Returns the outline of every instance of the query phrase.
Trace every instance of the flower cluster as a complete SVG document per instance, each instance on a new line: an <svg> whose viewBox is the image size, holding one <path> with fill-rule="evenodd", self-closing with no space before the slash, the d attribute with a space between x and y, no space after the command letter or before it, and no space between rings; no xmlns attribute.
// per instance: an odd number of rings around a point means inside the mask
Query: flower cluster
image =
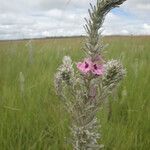
<svg viewBox="0 0 150 150"><path fill-rule="evenodd" d="M126 70L124 69L122 64L120 64L122 63L116 60L110 60L112 61L108 61L104 66L105 70L105 73L103 77L103 86L107 87L110 91L116 86L117 86L119 82L123 79L126 73Z"/></svg>
<svg viewBox="0 0 150 150"><path fill-rule="evenodd" d="M64 82L69 85L71 85L73 81L74 71L73 67L72 66L72 61L70 57L68 56L64 56L63 60L63 64L57 69L58 71L55 75L55 81L54 79L55 85L55 89L56 87L57 94L61 94L62 88L62 86L63 82Z"/></svg>
<svg viewBox="0 0 150 150"><path fill-rule="evenodd" d="M82 62L77 63L77 67L80 71L81 73L86 74L90 73L98 76L103 75L104 71L104 69L103 64L98 61L92 61L91 58L87 58Z"/></svg>

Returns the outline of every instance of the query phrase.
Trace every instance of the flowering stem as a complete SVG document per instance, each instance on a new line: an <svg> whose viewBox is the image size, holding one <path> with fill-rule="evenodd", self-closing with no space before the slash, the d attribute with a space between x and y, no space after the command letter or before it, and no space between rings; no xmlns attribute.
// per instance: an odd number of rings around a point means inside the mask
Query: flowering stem
<svg viewBox="0 0 150 150"><path fill-rule="evenodd" d="M77 67L81 73L76 75L73 68L72 62L70 57L65 56L63 60L63 64L58 68L58 71L55 77L55 85L57 92L57 94L61 96L64 100L65 104L67 110L71 116L72 123L71 127L72 135L72 145L74 150L99 150L102 146L98 142L101 137L99 131L98 133L99 128L99 124L97 120L96 114L102 104L108 96L112 91L124 77L125 72L121 63L117 61L104 62L102 58L101 53L104 47L103 48L102 41L100 44L99 41L100 37L99 30L101 27L106 14L113 8L118 6L126 0L97 0L96 6L91 6L91 10L89 10L90 20L86 19L87 23L85 26L85 29L87 33L87 39L84 50L89 57L84 60L85 61L77 63ZM111 107L110 105L109 118L111 115Z"/></svg>

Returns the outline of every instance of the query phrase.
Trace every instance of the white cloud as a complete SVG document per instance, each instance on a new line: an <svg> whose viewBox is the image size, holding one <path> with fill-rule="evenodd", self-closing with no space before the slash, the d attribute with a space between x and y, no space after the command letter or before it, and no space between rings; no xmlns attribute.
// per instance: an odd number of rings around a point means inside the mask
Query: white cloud
<svg viewBox="0 0 150 150"><path fill-rule="evenodd" d="M120 34L125 35L132 35L130 34L137 35L149 35L150 33L150 23L146 22L145 21L145 20L134 19L126 17L116 15L112 13L109 13L107 16L103 26L103 30L104 30L103 34L109 35L113 34L120 35Z"/></svg>
<svg viewBox="0 0 150 150"><path fill-rule="evenodd" d="M0 0L0 39L8 39L25 38L29 38L53 36L78 35L85 34L83 26L85 22L83 18L88 16L87 10L89 6L89 2L95 3L93 0L54 0L56 1L50 0ZM121 7L118 12L110 12L107 16L103 26L103 34L109 35L114 34L121 34L125 35L130 34L150 34L150 18L149 14L150 10L150 0L127 0Z"/></svg>
<svg viewBox="0 0 150 150"><path fill-rule="evenodd" d="M150 30L150 25L149 25L145 23L144 26L143 24L144 29Z"/></svg>
<svg viewBox="0 0 150 150"><path fill-rule="evenodd" d="M135 17L139 17L140 19L149 18L150 20L149 12L150 14L150 0L127 0L125 4L124 3L123 8L127 11L128 11L133 14L137 16Z"/></svg>

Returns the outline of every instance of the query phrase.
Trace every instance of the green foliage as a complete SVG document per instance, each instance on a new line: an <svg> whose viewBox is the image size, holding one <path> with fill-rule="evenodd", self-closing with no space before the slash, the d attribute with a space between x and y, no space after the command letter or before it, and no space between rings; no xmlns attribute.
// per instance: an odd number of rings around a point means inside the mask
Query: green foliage
<svg viewBox="0 0 150 150"><path fill-rule="evenodd" d="M0 42L0 119L0 150L42 150L67 150L71 149L70 145L66 141L65 137L69 137L69 128L68 130L69 119L68 115L63 108L63 103L56 97L53 85L54 74L64 55L71 55L74 61L80 60L84 56L80 48L83 44L83 38L63 38L61 39L41 40L33 41L32 44L33 47L31 59L30 48L26 46L27 41L5 42ZM110 59L115 58L120 58L127 70L127 76L119 88L117 93L110 97L110 100L114 99L116 101L111 101L112 113L109 122L108 119L107 103L103 110L98 114L98 118L101 118L101 126L102 142L105 146L105 150L112 150L112 146L114 150L131 150L135 149L140 150L149 150L150 146L149 137L150 126L150 105L149 101L150 97L149 90L150 92L150 71L149 67L150 61L150 52L149 37L104 37L104 43L110 43L104 56ZM20 72L24 78L24 94L21 94L20 77Z"/></svg>

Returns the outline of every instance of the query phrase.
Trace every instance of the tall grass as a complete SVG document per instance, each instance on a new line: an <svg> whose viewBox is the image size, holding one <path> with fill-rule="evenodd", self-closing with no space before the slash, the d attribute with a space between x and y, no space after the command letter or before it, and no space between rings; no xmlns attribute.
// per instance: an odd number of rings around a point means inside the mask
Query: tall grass
<svg viewBox="0 0 150 150"><path fill-rule="evenodd" d="M78 61L85 54L80 50L83 44L83 38L61 38L59 39L41 40L31 41L31 44L27 41L15 41L17 42L8 41L0 42L0 150L67 150L71 149L69 142L64 138L69 136L69 131L68 127L69 123L69 114L66 113L61 102L55 94L53 84L53 76L64 55L71 55L74 61ZM150 66L149 68L150 60L150 37L104 37L104 42L109 44L105 51L105 57L110 59L115 58L120 58L127 69L127 76L119 88L119 92L115 93L110 99L112 111L110 120L108 122L108 113L107 104L105 104L103 109L98 113L102 126L102 139L106 150L149 150L150 148L150 97Z"/></svg>

